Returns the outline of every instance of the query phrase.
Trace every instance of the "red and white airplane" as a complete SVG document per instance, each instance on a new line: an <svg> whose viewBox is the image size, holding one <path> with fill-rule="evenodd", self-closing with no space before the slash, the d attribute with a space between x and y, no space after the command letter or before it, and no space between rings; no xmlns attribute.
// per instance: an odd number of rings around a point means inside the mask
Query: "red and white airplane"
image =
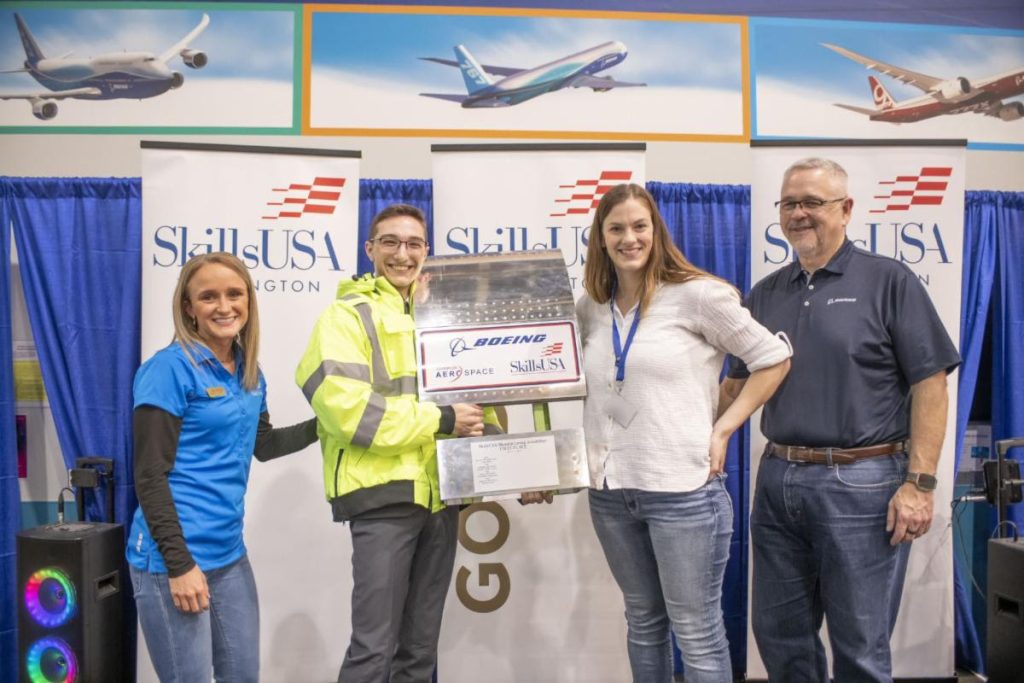
<svg viewBox="0 0 1024 683"><path fill-rule="evenodd" d="M1024 103L1018 101L1006 102L1002 100L1024 94L1024 68L972 82L962 76L946 80L918 73L866 57L836 45L822 43L823 46L868 68L920 89L925 95L897 102L874 76L867 76L875 105L875 110L839 103L835 106L866 115L873 121L882 121L896 124L911 123L942 115L972 113L987 115L1006 121L1013 121L1024 117Z"/></svg>

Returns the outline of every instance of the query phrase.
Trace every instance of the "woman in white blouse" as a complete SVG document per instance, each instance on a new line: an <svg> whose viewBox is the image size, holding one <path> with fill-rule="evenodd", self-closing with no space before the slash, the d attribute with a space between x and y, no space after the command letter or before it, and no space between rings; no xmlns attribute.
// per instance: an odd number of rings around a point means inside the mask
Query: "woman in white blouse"
<svg viewBox="0 0 1024 683"><path fill-rule="evenodd" d="M672 680L671 627L683 656L687 683L733 681L721 606L721 591L733 526L732 506L724 484L724 461L729 436L776 391L789 369L790 346L752 319L731 285L692 265L673 243L652 197L641 185L619 185L604 195L597 208L591 230L584 276L587 293L576 303L584 350L588 395L585 402L584 421L591 475L590 506L593 523L611 570L624 595L628 628L627 646L634 682L666 683ZM725 352L742 358L753 373L735 402L717 415L719 378Z"/></svg>

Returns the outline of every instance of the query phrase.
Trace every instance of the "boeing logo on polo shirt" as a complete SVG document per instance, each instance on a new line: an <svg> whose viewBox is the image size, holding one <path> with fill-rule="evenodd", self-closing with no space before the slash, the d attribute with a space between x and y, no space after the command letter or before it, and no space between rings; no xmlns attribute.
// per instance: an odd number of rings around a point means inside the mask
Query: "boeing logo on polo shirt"
<svg viewBox="0 0 1024 683"><path fill-rule="evenodd" d="M829 298L827 301L827 305L830 305L840 303L854 303L858 300L855 298L841 297L839 298Z"/></svg>

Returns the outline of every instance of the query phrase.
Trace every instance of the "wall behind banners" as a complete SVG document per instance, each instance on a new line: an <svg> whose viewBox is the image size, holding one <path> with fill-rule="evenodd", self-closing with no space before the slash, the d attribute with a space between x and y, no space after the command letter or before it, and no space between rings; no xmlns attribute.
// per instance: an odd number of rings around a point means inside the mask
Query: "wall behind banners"
<svg viewBox="0 0 1024 683"><path fill-rule="evenodd" d="M952 340L959 340L964 206L964 149L959 146L902 147L868 145L836 147L755 147L751 221L751 281L755 283L789 262L794 256L780 229L778 214L771 205L778 197L784 171L795 160L808 156L820 156L836 160L848 171L848 195L855 200L847 235L857 246L904 262L924 284ZM943 677L953 673L953 556L949 506L938 502L952 499L955 459L954 435L958 383L954 372L948 380L949 411L938 474L939 481L932 532L913 543L900 613L892 642L894 676ZM752 429L750 449L751 481L754 481L765 442L758 429ZM751 631L748 641L748 677L763 678L765 674ZM921 190L908 178L935 172L929 184L935 189ZM880 197L913 188L915 195L886 200ZM928 197L928 203L911 204L913 196ZM759 425L760 412L751 420Z"/></svg>
<svg viewBox="0 0 1024 683"><path fill-rule="evenodd" d="M143 226L142 357L146 359L169 342L172 335L169 301L181 268L189 253L223 249L237 254L249 268L256 289L261 321L260 365L268 384L267 402L273 424L281 427L311 418L313 412L293 380L298 358L318 315L332 302L337 283L356 271L359 154L338 152L335 156L267 152L264 147L238 151L143 148ZM266 681L327 680L333 677L349 622L348 595L351 591L349 534L332 522L323 495L322 461L318 444L299 453L267 463L253 462L246 500L246 542L257 580L261 611L261 673ZM144 651L140 647L140 681L156 681L147 671ZM300 205L282 200L309 198L312 184L320 197ZM292 216L304 207L316 206L318 211Z"/></svg>
<svg viewBox="0 0 1024 683"><path fill-rule="evenodd" d="M96 176L137 177L142 174L138 146L142 135L0 135L0 174L15 176ZM311 137L240 135L187 136L187 139L211 143L356 149L363 151L362 176L369 178L431 178L431 151L432 139L337 136ZM646 165L648 179L669 182L728 184L750 184L752 177L752 154L748 143L647 142ZM1024 191L1024 153L967 149L966 188L972 190ZM479 139L444 139L445 144L475 144ZM145 135L148 140L177 140L181 137L165 135ZM494 140L514 143L522 140Z"/></svg>

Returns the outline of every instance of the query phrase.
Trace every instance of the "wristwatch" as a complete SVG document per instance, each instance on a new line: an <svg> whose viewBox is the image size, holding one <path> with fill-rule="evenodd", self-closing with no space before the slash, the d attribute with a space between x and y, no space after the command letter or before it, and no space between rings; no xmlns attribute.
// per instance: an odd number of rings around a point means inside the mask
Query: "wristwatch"
<svg viewBox="0 0 1024 683"><path fill-rule="evenodd" d="M937 479L934 475L918 472L909 472L906 477L905 482L914 484L920 491L930 492L935 490L937 486Z"/></svg>

